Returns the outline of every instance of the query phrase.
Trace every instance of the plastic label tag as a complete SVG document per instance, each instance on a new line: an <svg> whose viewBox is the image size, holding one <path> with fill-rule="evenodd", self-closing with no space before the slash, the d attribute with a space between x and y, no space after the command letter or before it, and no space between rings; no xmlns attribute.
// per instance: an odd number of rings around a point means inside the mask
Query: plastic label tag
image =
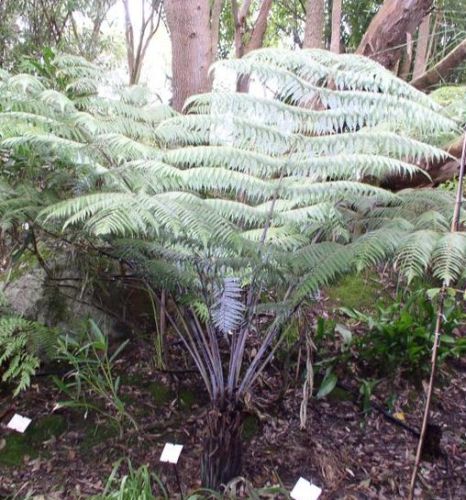
<svg viewBox="0 0 466 500"><path fill-rule="evenodd" d="M291 498L295 500L317 500L320 496L322 492L322 489L301 477L299 479L290 493Z"/></svg>
<svg viewBox="0 0 466 500"><path fill-rule="evenodd" d="M27 428L30 424L32 420L26 417L24 417L18 414L14 414L14 415L7 425L7 427L18 432L23 433L24 433Z"/></svg>
<svg viewBox="0 0 466 500"><path fill-rule="evenodd" d="M162 452L160 459L161 462L166 462L170 463L177 464L182 450L183 449L183 445L168 443L166 443Z"/></svg>

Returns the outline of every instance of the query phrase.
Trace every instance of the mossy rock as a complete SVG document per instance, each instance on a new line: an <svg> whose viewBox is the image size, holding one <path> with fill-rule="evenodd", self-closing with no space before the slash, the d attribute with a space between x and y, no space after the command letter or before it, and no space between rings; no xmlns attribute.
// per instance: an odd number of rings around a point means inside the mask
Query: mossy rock
<svg viewBox="0 0 466 500"><path fill-rule="evenodd" d="M166 404L173 399L174 395L170 388L166 385L162 383L158 382L153 382L148 385L148 390L152 396L153 400L155 404L161 406Z"/></svg>
<svg viewBox="0 0 466 500"><path fill-rule="evenodd" d="M251 415L247 415L243 423L242 432L242 439L249 440L259 433L260 427L260 423L258 417Z"/></svg>
<svg viewBox="0 0 466 500"><path fill-rule="evenodd" d="M343 307L365 311L369 311L374 310L375 306L387 302L390 297L383 289L378 275L374 273L365 274L361 274L349 275L343 278L337 285L330 287L326 290L327 295L332 305L336 307Z"/></svg>

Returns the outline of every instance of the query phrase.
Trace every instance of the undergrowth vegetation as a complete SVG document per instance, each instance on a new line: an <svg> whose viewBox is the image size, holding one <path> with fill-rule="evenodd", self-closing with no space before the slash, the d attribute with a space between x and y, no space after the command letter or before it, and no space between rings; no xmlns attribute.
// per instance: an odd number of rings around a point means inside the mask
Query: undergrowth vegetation
<svg viewBox="0 0 466 500"><path fill-rule="evenodd" d="M389 305L379 302L372 305L371 309L363 311L346 307L335 309L335 318L327 319L319 317L316 322L314 340L317 352L315 364L316 374L320 374L321 380L317 396L322 397L332 392L340 380L348 380L365 391L369 390L368 383L374 384L383 379L391 379L403 377L417 383L429 374L432 351L432 345L437 315L435 298L438 289L426 289L421 286L414 291L401 292ZM460 300L452 288L445 305L442 335L439 351L439 365L449 358L461 359L466 353L466 343L463 333L466 323L466 317Z"/></svg>
<svg viewBox="0 0 466 500"><path fill-rule="evenodd" d="M2 382L15 385L13 393L15 395L29 387L31 383L31 377L33 377L40 365L41 359L51 358L55 355L58 337L57 331L35 321L30 321L15 314L10 310L0 291L0 373Z"/></svg>
<svg viewBox="0 0 466 500"><path fill-rule="evenodd" d="M126 421L137 429L137 424L132 416L128 412L123 401L120 396L120 377L115 375L114 364L129 341L124 342L113 352L109 353L109 341L95 322L90 320L83 339L67 335L59 340L55 359L71 369L63 379L56 377L54 379L62 393L70 399L58 403L59 407L79 408L96 411L114 422L118 427L121 435Z"/></svg>

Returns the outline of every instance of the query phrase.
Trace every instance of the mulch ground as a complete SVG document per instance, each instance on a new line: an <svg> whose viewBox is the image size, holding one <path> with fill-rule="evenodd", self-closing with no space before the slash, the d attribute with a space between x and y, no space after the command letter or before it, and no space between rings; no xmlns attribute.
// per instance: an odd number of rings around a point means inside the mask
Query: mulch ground
<svg viewBox="0 0 466 500"><path fill-rule="evenodd" d="M124 376L122 390L128 402L128 408L138 422L140 431L128 430L122 438L108 431L108 425L93 414L69 409L54 410L63 396L49 377L38 377L29 391L12 400L4 391L0 406L0 458L8 436L6 424L14 411L38 421L52 414L61 414L66 425L61 432L40 443L35 456L24 455L19 466L0 465L0 498L11 496L22 499L28 494L41 498L53 499L84 498L101 492L116 462L122 458L130 458L134 468L145 463L166 483L172 499L177 497L177 485L173 471L158 462L165 441L183 443L184 448L179 465L179 473L185 492L199 488L200 460L207 403L204 392L195 373L167 373L154 370L150 351L142 341L134 341L127 349L117 369ZM322 499L385 499L406 498L417 440L412 433L390 422L379 411L364 413L358 403L348 398L311 399L308 406L308 419L305 431L300 429L299 410L302 393L301 383L293 384L277 399L283 388L283 380L279 369L272 367L256 388L254 398L256 410L248 420L243 462L243 476L257 488L281 482L289 490L301 475L323 488ZM421 475L416 492L418 499L466 499L466 390L464 365L458 362L454 365L444 366L434 395L432 420L441 430L440 456L422 462ZM377 386L374 397L381 405L388 395L395 395L394 410L404 417L406 425L419 429L424 398L422 384L415 387L403 380L395 382L386 380ZM154 385L166 388L163 403L154 392ZM185 363L178 360L178 366L172 361L171 366L183 371ZM238 496L248 489L238 483ZM198 395L191 401L186 394Z"/></svg>

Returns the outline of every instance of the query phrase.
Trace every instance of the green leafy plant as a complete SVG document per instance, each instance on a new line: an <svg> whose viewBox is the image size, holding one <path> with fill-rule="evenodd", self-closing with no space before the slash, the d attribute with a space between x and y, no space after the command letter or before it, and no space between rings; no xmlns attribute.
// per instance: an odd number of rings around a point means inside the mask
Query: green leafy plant
<svg viewBox="0 0 466 500"><path fill-rule="evenodd" d="M113 469L106 483L104 490L101 494L92 497L93 500L131 500L135 499L142 500L155 500L156 498L167 499L169 498L167 491L163 484L156 474L150 472L146 464L137 469L133 467L129 459L127 465L128 470L127 474L119 475L122 461L118 462ZM154 492L156 487L157 493Z"/></svg>
<svg viewBox="0 0 466 500"><path fill-rule="evenodd" d="M354 335L352 345L354 353L358 360L371 370L375 370L382 375L393 373L400 368L411 375L424 374L428 371L436 319L435 305L423 289L410 294L405 300L395 302L387 307L378 306L376 315L369 315L356 310L345 309L341 310L350 318L365 325L367 329L362 335ZM462 310L458 305L454 297L450 297L445 305L442 337L439 352L439 362L449 357L458 357L466 353L466 339L458 335L459 328L465 324L466 318Z"/></svg>
<svg viewBox="0 0 466 500"><path fill-rule="evenodd" d="M82 408L94 410L116 423L122 435L126 421L137 429L137 423L127 410L124 402L120 396L120 377L114 375L114 367L115 363L128 341L122 343L113 353L109 353L109 341L94 321L90 320L89 327L86 331L86 336L83 342L68 335L60 339L57 358L71 367L71 371L62 379L55 377L55 382L61 391L68 396L70 400L59 402L60 407Z"/></svg>
<svg viewBox="0 0 466 500"><path fill-rule="evenodd" d="M0 374L3 382L16 384L13 394L16 395L30 386L31 378L35 374L41 363L41 358L52 357L58 336L57 331L35 321L30 321L11 313L3 296L0 291Z"/></svg>
<svg viewBox="0 0 466 500"><path fill-rule="evenodd" d="M333 319L318 318L315 331L314 341L317 347L318 359L314 365L322 377L317 394L318 399L327 395L337 386L339 378L349 375L358 383L364 411L368 411L373 390L382 377L390 376L402 372L408 376L417 378L428 373L436 321L435 296L439 289L421 289L401 295L389 305L376 304L374 313L368 313L348 308L340 308L339 311L351 321L346 324L340 323ZM460 357L466 353L466 339L459 334L466 321L466 317L455 295L455 290L451 288L451 293L445 305L443 331L439 352L439 362L443 361L449 357Z"/></svg>
<svg viewBox="0 0 466 500"><path fill-rule="evenodd" d="M16 384L14 391L15 397L20 392L30 386L31 378L35 374L41 363L40 353L43 348L49 348L56 340L57 334L49 328L37 322L27 320L18 316L0 317L0 373L2 373L2 381Z"/></svg>

